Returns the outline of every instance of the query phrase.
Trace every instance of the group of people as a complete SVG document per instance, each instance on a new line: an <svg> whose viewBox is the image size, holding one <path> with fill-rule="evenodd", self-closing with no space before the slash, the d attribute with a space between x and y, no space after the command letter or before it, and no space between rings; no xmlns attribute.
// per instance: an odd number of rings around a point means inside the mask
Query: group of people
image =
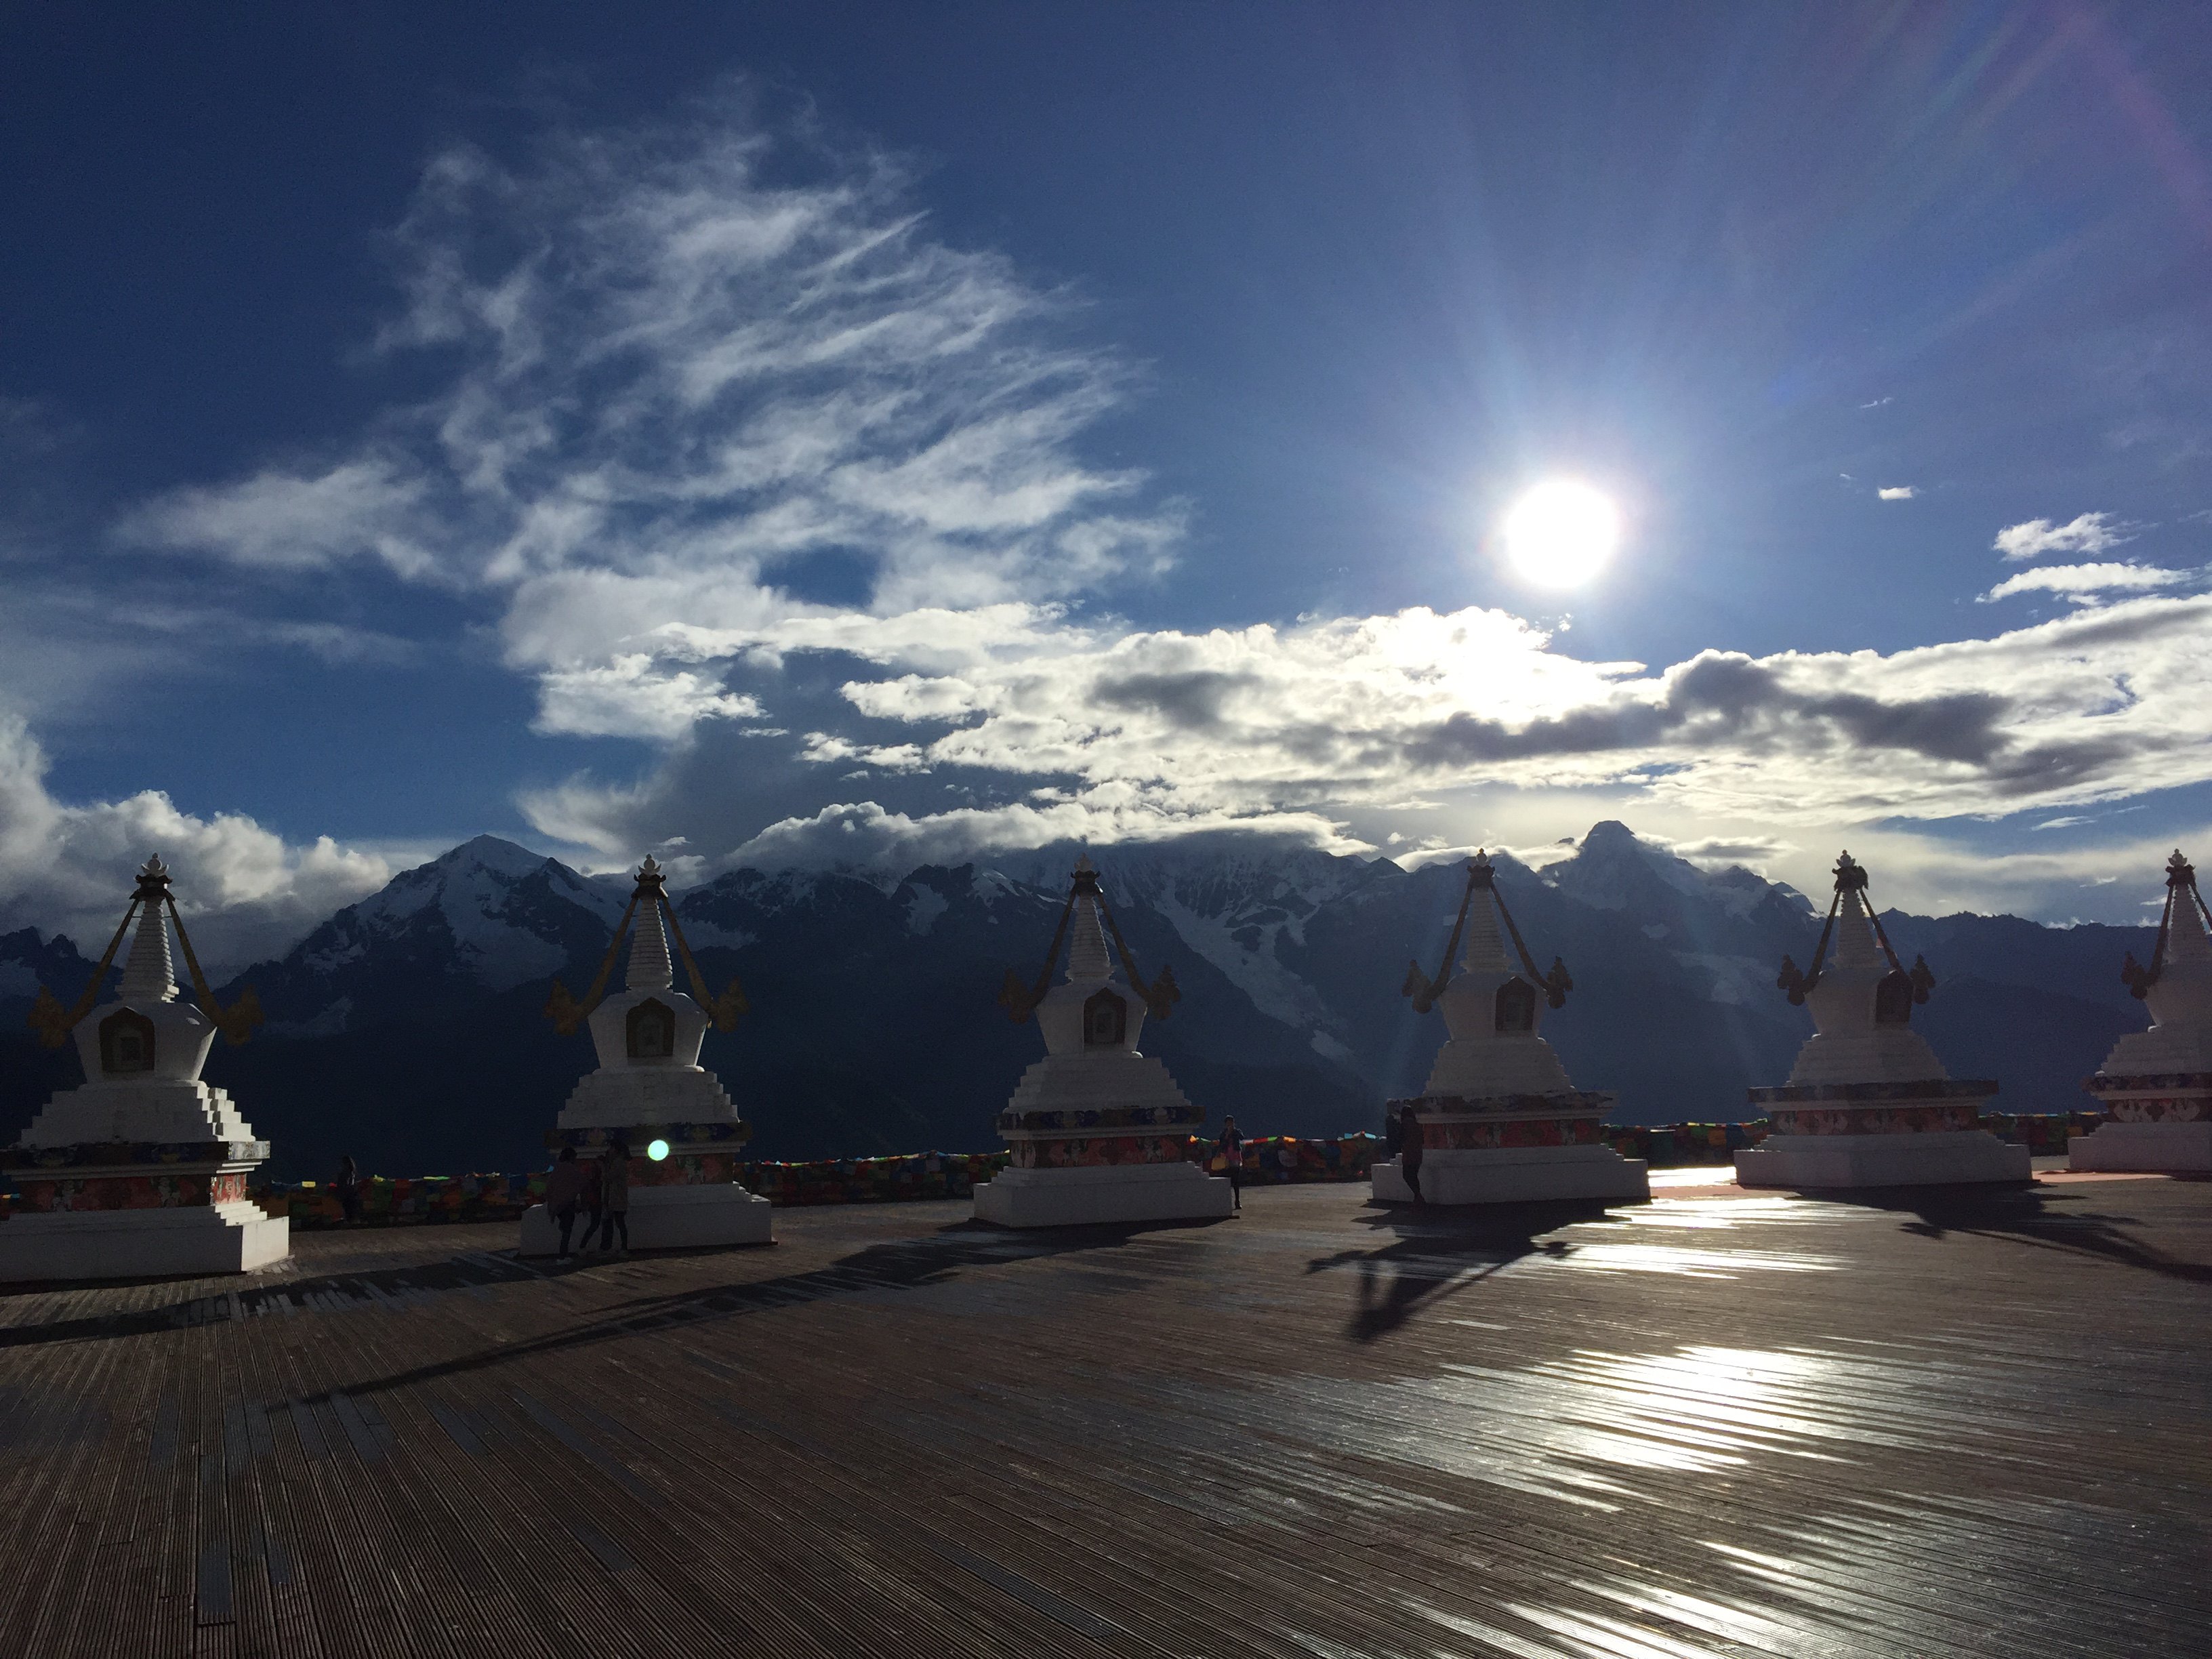
<svg viewBox="0 0 2212 1659"><path fill-rule="evenodd" d="M1419 1185L1425 1137L1417 1109L1408 1104L1396 1111L1386 1112L1386 1154L1400 1158L1401 1173L1418 1204L1425 1201ZM1243 1138L1232 1115L1224 1119L1224 1128L1215 1145L1210 1166L1227 1176L1235 1196L1235 1210L1241 1214L1241 1185Z"/></svg>
<svg viewBox="0 0 2212 1659"><path fill-rule="evenodd" d="M627 1221L630 1149L624 1140L611 1142L605 1158L580 1161L573 1146L563 1146L546 1182L545 1203L559 1229L558 1261L573 1261L572 1234L580 1214L584 1218L581 1246L589 1250L595 1233L600 1252L613 1249L617 1233L621 1242L617 1254L626 1255L629 1245Z"/></svg>
<svg viewBox="0 0 2212 1659"><path fill-rule="evenodd" d="M579 1161L574 1147L563 1147L547 1181L545 1202L560 1228L559 1260L573 1261L572 1236L580 1215L584 1220L581 1244L590 1250L595 1233L600 1252L615 1249L613 1241L619 1235L618 1255L627 1255L629 1243L627 1223L630 1149L625 1140L611 1143L606 1158ZM361 1182L356 1162L349 1152L342 1157L335 1186L346 1225L362 1225Z"/></svg>

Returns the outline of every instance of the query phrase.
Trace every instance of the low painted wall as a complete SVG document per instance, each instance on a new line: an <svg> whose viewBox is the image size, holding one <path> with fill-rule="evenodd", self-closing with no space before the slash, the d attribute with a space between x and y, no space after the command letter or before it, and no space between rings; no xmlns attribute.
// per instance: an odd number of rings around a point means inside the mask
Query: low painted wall
<svg viewBox="0 0 2212 1659"><path fill-rule="evenodd" d="M915 1155L795 1162L752 1161L740 1165L741 1183L781 1206L963 1199L1006 1165L1006 1152ZM374 1224L511 1221L543 1196L545 1172L368 1179L362 1188L362 1220ZM1243 1178L1249 1185L1364 1182L1382 1149L1381 1137L1362 1133L1326 1138L1255 1137L1243 1145ZM1662 1167L1727 1164L1739 1148L1756 1145L1766 1133L1763 1119L1746 1122L1607 1127L1604 1138L1620 1153ZM341 1224L343 1212L336 1189L329 1182L268 1183L251 1194L270 1214L289 1216L295 1226L310 1229ZM2087 1133L2104 1120L2102 1113L2079 1112L2063 1115L1984 1115L1984 1124L2003 1139L2024 1142L2039 1154L2063 1153L2069 1135ZM1212 1142L1194 1137L1189 1156L1204 1165L1212 1162Z"/></svg>

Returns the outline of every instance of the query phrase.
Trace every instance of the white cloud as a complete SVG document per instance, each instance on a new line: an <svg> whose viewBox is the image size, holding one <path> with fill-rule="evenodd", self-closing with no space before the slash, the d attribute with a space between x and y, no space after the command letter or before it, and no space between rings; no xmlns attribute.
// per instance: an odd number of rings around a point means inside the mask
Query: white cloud
<svg viewBox="0 0 2212 1659"><path fill-rule="evenodd" d="M2100 554L2133 538L2129 526L2118 522L2111 513L2085 513L2062 526L2045 519L2033 520L2001 529L1993 541L1993 549L2008 560L2025 561L2056 552Z"/></svg>
<svg viewBox="0 0 2212 1659"><path fill-rule="evenodd" d="M268 568L308 568L374 556L407 579L489 590L502 598L506 660L541 681L540 730L672 738L692 720L732 714L744 696L664 665L687 654L683 629L772 650L789 642L927 610L1009 622L1060 599L1165 569L1182 532L1178 507L1145 501L1141 473L1090 464L1077 451L1085 431L1125 401L1135 376L1115 355L1075 343L1075 299L1028 282L1000 255L953 247L933 234L895 161L772 141L741 114L742 89L686 117L627 132L556 137L525 168L457 148L433 163L393 240L407 301L378 341L386 354L434 349L454 366L442 392L392 409L352 452L310 468L270 467L234 483L178 490L143 504L118 526L125 541ZM824 560L867 593L858 605L810 599Z"/></svg>
<svg viewBox="0 0 2212 1659"><path fill-rule="evenodd" d="M540 712L533 729L577 735L645 735L672 741L687 735L696 723L705 719L757 717L763 710L755 697L725 691L718 679L686 671L658 669L649 653L618 655L606 665L550 671L541 676Z"/></svg>
<svg viewBox="0 0 2212 1659"><path fill-rule="evenodd" d="M1328 818L1311 813L1284 813L1255 819L1219 811L1169 814L1132 795L1102 790L1083 799L1011 805L994 809L964 809L915 817L867 802L832 805L809 817L781 819L733 849L726 862L732 866L871 867L902 872L922 863L957 863L975 856L1066 842L1107 844L1157 842L1188 835L1230 832L1259 833L1290 843L1347 854L1371 850L1341 834Z"/></svg>
<svg viewBox="0 0 2212 1659"><path fill-rule="evenodd" d="M2212 780L2212 735L2200 716L2212 683L2212 599L2136 599L2002 635L1892 653L1702 654L1664 670L1575 659L1523 621L1495 611L1308 621L1291 628L1065 635L1055 650L939 649L939 672L892 672L843 684L848 722L818 724L788 752L790 768L872 766L871 800L769 815L772 829L719 840L738 860L917 845L984 848L1067 837L1066 819L1125 837L1295 820L1316 843L1370 846L1425 819L1465 811L1451 804L1502 790L1549 801L1540 823L1521 811L1492 840L1516 846L1613 814L1723 856L1723 848L1816 847L1846 827L1887 820L2001 817ZM613 787L580 779L523 803L542 832L612 850L683 830L702 842L731 823L726 746Z"/></svg>
<svg viewBox="0 0 2212 1659"><path fill-rule="evenodd" d="M2106 592L2141 592L2182 585L2195 580L2199 573L2118 562L2042 567L2014 574L1979 597L1979 602L1990 603L2027 592L2049 592L2081 601Z"/></svg>
<svg viewBox="0 0 2212 1659"><path fill-rule="evenodd" d="M0 714L0 925L68 932L84 954L95 957L106 943L133 890L133 872L155 852L176 871L178 896L204 965L213 974L286 947L337 908L380 887L392 872L381 857L339 847L325 836L307 846L292 845L245 816L222 813L206 819L179 811L166 794L148 791L118 800L75 805L56 800L45 787L45 754L20 719ZM66 1000L82 988L54 988Z"/></svg>
<svg viewBox="0 0 2212 1659"><path fill-rule="evenodd" d="M230 486L179 489L142 506L122 520L118 532L127 544L167 550L216 550L242 566L272 570L313 569L356 556L377 557L404 577L422 578L434 574L437 562L421 538L430 534L422 509L428 486L402 463L389 458L363 457L308 476L268 470Z"/></svg>
<svg viewBox="0 0 2212 1659"><path fill-rule="evenodd" d="M2142 601L2007 635L1893 653L1789 653L1761 659L1711 651L1661 672L1566 658L1528 624L1499 612L1428 613L1196 634L1132 634L1085 651L964 667L959 675L853 682L845 693L863 714L913 724L961 722L923 745L928 764L1136 781L1164 804L1241 811L1395 799L1472 779L1547 787L1620 784L1789 823L1812 816L1942 815L2018 810L2032 800L2084 799L2212 774L2212 738L2195 711L2212 683L2203 650L2212 632L2212 606L2200 599Z"/></svg>
<svg viewBox="0 0 2212 1659"><path fill-rule="evenodd" d="M1913 499L1917 493L1916 487L1909 486L1881 487L1877 491L1878 498L1882 501L1905 501Z"/></svg>

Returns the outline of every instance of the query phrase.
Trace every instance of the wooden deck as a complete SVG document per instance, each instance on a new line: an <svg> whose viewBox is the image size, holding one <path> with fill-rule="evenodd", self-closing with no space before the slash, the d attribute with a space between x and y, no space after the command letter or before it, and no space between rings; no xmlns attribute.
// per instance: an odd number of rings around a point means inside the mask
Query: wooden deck
<svg viewBox="0 0 2212 1659"><path fill-rule="evenodd" d="M302 1236L287 1267L241 1279L0 1294L1 1653L37 1656L757 1655L1675 1656L2203 1655L2212 1644L2212 1183L2055 1177L2025 1192L1850 1206L1676 1184L1650 1205L1603 1215L1410 1218L1368 1207L1362 1188L1255 1190L1243 1218L1206 1226L1014 1236L975 1228L952 1203L780 1212L778 1246L540 1271L513 1259L511 1229L459 1227Z"/></svg>

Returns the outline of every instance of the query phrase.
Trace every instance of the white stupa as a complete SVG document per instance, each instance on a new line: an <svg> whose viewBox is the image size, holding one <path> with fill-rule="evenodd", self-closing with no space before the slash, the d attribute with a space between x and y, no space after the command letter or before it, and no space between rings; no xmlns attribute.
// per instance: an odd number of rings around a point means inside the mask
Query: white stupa
<svg viewBox="0 0 2212 1659"><path fill-rule="evenodd" d="M2144 969L2129 955L2122 975L2137 998L2146 1000L2154 1023L2149 1030L2121 1036L2086 1088L2106 1107L2111 1120L2069 1146L2070 1168L2078 1170L2137 1171L2212 1171L2212 938L2207 933L2208 915L2193 867L2177 848L2167 864L2166 896L2151 963Z"/></svg>
<svg viewBox="0 0 2212 1659"><path fill-rule="evenodd" d="M976 1218L1011 1227L1211 1218L1230 1215L1235 1200L1228 1181L1207 1176L1187 1158L1188 1140L1204 1121L1158 1059L1141 1054L1137 1047L1147 1009L1164 1018L1180 994L1166 969L1150 987L1144 985L1105 908L1097 873L1086 854L1079 860L1066 906L1036 986L1026 988L1011 970L999 1000L1018 1022L1035 1014L1048 1053L1025 1071L997 1125L1011 1149L1010 1167L974 1192ZM1045 990L1064 937L1069 945L1064 982ZM1134 989L1117 975L1106 943L1109 927Z"/></svg>
<svg viewBox="0 0 2212 1659"><path fill-rule="evenodd" d="M20 1192L13 1216L0 1226L0 1279L9 1281L137 1277L245 1271L289 1254L289 1219L268 1217L246 1196L246 1176L270 1154L224 1091L204 1084L200 1075L217 1030L240 1043L261 1017L250 989L230 1010L219 1007L205 983L174 908L168 871L156 856L143 867L125 918L75 1010L64 1012L43 988L31 1019L50 1047L74 1037L88 1082L52 1097L5 1158ZM91 1006L135 911L138 923L115 1001ZM198 992L199 1006L178 1000L168 933L173 918Z"/></svg>
<svg viewBox="0 0 2212 1659"><path fill-rule="evenodd" d="M564 1035L587 1022L600 1066L579 1081L547 1139L549 1147L574 1146L580 1159L602 1158L619 1141L630 1150L629 1231L633 1249L770 1242L772 1206L737 1182L738 1165L750 1131L718 1079L697 1063L707 1028L730 1029L747 1006L734 981L719 1000L709 996L665 895L665 875L650 855L644 860L630 903L585 1002L575 1004L556 980L547 1012ZM557 1225L542 1203L526 1210L521 1220L521 1253L526 1255L554 1255L559 1243ZM631 939L624 991L600 995L626 932ZM696 998L674 989L667 934L672 929Z"/></svg>
<svg viewBox="0 0 2212 1659"><path fill-rule="evenodd" d="M1650 1193L1645 1164L1624 1158L1601 1141L1601 1119L1613 1095L1575 1089L1557 1054L1538 1030L1544 1008L1561 1006L1572 982L1557 958L1549 972L1539 974L1496 886L1494 866L1480 852L1468 864L1468 880L1444 966L1433 981L1413 964L1402 989L1420 1012L1433 1004L1442 1010L1449 1035L1420 1096L1386 1103L1394 1120L1413 1109L1420 1125L1419 1198L1429 1203L1453 1205L1577 1199L1644 1199ZM1371 1170L1372 1195L1385 1202L1413 1202L1401 1153ZM1465 944L1455 969L1449 958L1463 933ZM1508 933L1520 962L1507 953Z"/></svg>
<svg viewBox="0 0 2212 1659"><path fill-rule="evenodd" d="M2023 1181L2031 1176L2028 1148L2002 1142L1980 1127L1980 1102L1997 1092L1995 1081L1952 1079L1924 1039L1910 1029L1911 1009L1925 1001L1936 981L1923 958L1905 971L1866 899L1867 873L1845 851L1835 866L1835 896L1810 972L1801 974L1787 957L1778 982L1795 1003L1809 1004L1817 1028L1801 1051L1787 1085L1749 1089L1750 1102L1765 1108L1770 1127L1765 1141L1735 1155L1739 1183L1749 1186L1841 1188Z"/></svg>

